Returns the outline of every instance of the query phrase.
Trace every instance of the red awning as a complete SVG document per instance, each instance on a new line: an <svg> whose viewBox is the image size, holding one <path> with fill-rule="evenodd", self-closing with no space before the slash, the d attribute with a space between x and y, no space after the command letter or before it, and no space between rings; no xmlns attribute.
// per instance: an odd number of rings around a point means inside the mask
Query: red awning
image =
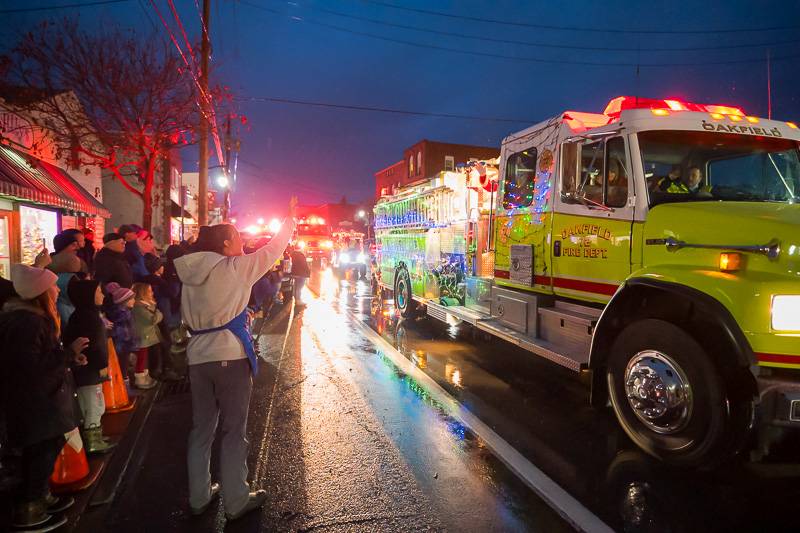
<svg viewBox="0 0 800 533"><path fill-rule="evenodd" d="M104 206L62 169L37 158L0 144L0 195L88 214L108 218L111 214Z"/></svg>

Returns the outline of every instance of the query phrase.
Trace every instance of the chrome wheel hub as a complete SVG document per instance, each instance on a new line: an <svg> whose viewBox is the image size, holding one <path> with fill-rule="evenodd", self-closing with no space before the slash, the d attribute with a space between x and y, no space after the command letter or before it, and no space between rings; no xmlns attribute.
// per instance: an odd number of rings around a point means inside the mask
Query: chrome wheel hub
<svg viewBox="0 0 800 533"><path fill-rule="evenodd" d="M405 281L406 280L402 279L398 281L398 286L396 298L397 298L397 304L398 308L403 309L405 308L406 301L406 297L405 293L406 287Z"/></svg>
<svg viewBox="0 0 800 533"><path fill-rule="evenodd" d="M676 362L663 353L653 350L646 350L636 354L627 365L625 373L625 390L628 401L636 416L650 429L661 434L670 434L683 429L690 419L693 401L691 388L684 372Z"/></svg>

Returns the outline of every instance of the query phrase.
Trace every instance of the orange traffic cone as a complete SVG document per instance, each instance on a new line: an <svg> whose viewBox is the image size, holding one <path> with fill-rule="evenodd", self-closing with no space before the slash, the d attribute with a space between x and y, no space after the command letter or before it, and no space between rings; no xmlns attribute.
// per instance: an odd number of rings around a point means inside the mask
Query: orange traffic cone
<svg viewBox="0 0 800 533"><path fill-rule="evenodd" d="M125 385L119 362L112 339L108 339L109 380L103 382L103 392L105 399L106 413L114 413L128 411L134 407L135 402L130 399Z"/></svg>
<svg viewBox="0 0 800 533"><path fill-rule="evenodd" d="M75 428L66 435L67 441L58 456L50 479L52 486L59 486L75 484L88 477L90 471L82 440L78 428Z"/></svg>

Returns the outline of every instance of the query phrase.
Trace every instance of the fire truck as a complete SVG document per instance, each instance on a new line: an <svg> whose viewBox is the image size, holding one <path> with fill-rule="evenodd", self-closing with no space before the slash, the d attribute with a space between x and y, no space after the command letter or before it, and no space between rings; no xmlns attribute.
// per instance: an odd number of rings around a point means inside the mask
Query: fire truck
<svg viewBox="0 0 800 533"><path fill-rule="evenodd" d="M306 217L299 219L296 227L295 236L293 240L293 245L300 249L306 256L310 260L330 262L334 246L334 243L330 228L326 223L324 218L314 215L310 215Z"/></svg>
<svg viewBox="0 0 800 533"><path fill-rule="evenodd" d="M379 251L379 286L405 318L421 311L450 324L467 323L487 335L500 338L584 376L590 385L590 400L596 407L611 406L623 430L644 452L671 464L695 467L717 465L745 449L754 457L768 453L769 445L800 424L800 131L795 123L749 116L737 107L621 96L610 101L603 113L567 111L503 139L499 161L473 164L406 187L375 206L375 228Z"/></svg>

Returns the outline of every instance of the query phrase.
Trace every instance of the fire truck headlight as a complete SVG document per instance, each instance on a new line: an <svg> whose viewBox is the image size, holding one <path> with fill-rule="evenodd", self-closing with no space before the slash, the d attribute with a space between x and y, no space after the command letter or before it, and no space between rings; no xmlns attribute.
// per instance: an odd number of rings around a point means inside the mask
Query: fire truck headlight
<svg viewBox="0 0 800 533"><path fill-rule="evenodd" d="M298 248L303 249L305 249L306 245L306 242L302 240L301 240L297 242L297 244Z"/></svg>
<svg viewBox="0 0 800 533"><path fill-rule="evenodd" d="M331 249L333 248L333 241L329 240L325 240L327 241L323 241L322 245L324 248Z"/></svg>
<svg viewBox="0 0 800 533"><path fill-rule="evenodd" d="M771 321L772 329L779 331L800 331L800 295L775 295L772 300Z"/></svg>
<svg viewBox="0 0 800 533"><path fill-rule="evenodd" d="M345 253L341 253L339 257L339 260L341 264L347 264L350 262L350 258L349 254Z"/></svg>
<svg viewBox="0 0 800 533"><path fill-rule="evenodd" d="M364 263L366 262L366 258L364 253L359 253L357 256L356 262L359 263Z"/></svg>

